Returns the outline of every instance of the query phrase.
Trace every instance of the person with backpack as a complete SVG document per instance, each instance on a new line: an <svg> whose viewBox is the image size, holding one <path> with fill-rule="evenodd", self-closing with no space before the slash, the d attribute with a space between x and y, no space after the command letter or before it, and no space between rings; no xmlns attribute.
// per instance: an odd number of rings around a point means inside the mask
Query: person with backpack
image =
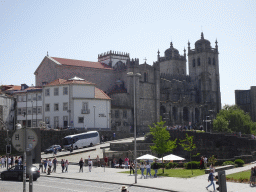
<svg viewBox="0 0 256 192"><path fill-rule="evenodd" d="M214 192L215 190L215 185L213 180L214 180L213 170L211 170L208 177L208 182L211 181L211 183L206 187L207 191L208 189L212 184L213 186Z"/></svg>

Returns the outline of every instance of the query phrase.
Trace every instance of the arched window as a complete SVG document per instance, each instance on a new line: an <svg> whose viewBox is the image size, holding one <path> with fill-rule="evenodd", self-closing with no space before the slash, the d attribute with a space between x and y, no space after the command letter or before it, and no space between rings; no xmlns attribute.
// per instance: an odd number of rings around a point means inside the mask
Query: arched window
<svg viewBox="0 0 256 192"><path fill-rule="evenodd" d="M198 58L197 61L197 65L200 66L200 58Z"/></svg>
<svg viewBox="0 0 256 192"><path fill-rule="evenodd" d="M148 73L144 72L144 82L147 82L147 74Z"/></svg>
<svg viewBox="0 0 256 192"><path fill-rule="evenodd" d="M195 67L195 59L193 59L193 67Z"/></svg>
<svg viewBox="0 0 256 192"><path fill-rule="evenodd" d="M208 64L211 65L211 58L209 56L208 60Z"/></svg>
<svg viewBox="0 0 256 192"><path fill-rule="evenodd" d="M213 65L215 65L215 58L213 58Z"/></svg>

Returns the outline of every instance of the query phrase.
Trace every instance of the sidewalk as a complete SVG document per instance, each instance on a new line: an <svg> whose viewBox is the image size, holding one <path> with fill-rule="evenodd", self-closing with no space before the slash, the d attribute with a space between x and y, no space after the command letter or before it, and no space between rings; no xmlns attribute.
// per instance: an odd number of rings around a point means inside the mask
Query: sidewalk
<svg viewBox="0 0 256 192"><path fill-rule="evenodd" d="M207 191L205 187L209 184L208 181L208 174L192 178L186 179L182 178L162 177L155 178L141 179L141 175L138 175L137 185L135 183L135 179L134 175L125 174L119 172L126 171L130 170L128 169L105 168L105 173L103 167L93 167L90 173L88 167L84 167L83 173L79 173L79 165L69 165L68 173L61 173L61 167L59 164L57 167L57 173L51 173L51 175L47 175L44 173L40 175L43 177L52 177L70 179L84 180L98 182L114 183L119 184L132 185L152 188L156 189L160 189L168 191L174 191L185 192L189 191L194 192L205 192ZM237 183L227 182L227 192L256 192L256 187L250 187L249 184L245 184ZM249 169L256 165L255 163L241 168L237 168L226 171L226 175L229 174L238 172ZM212 185L208 191L213 191Z"/></svg>

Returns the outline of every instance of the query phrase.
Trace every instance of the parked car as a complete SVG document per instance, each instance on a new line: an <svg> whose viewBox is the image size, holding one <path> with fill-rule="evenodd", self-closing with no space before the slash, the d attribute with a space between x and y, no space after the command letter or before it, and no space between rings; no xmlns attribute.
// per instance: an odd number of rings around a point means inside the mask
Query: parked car
<svg viewBox="0 0 256 192"><path fill-rule="evenodd" d="M44 151L45 154L49 153L53 153L54 152L54 148L58 149L56 150L58 151L62 151L62 149L60 145L53 145L51 146Z"/></svg>
<svg viewBox="0 0 256 192"><path fill-rule="evenodd" d="M12 179L20 181L24 180L23 179L23 165L17 165L13 166L7 170L1 172L1 179L4 180L8 179ZM31 170L33 173L33 181L36 181L40 176L40 171L37 167L33 166L32 165ZM26 178L29 178L29 173L26 173Z"/></svg>

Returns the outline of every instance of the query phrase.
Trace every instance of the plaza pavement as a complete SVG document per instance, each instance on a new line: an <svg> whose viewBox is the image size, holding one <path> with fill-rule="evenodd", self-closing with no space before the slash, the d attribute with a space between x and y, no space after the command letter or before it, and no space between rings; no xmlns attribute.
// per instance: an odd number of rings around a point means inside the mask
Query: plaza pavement
<svg viewBox="0 0 256 192"><path fill-rule="evenodd" d="M60 164L57 167L57 173L51 173L51 175L47 175L44 173L41 174L42 177L52 177L69 179L84 180L89 181L110 183L123 184L128 186L132 185L145 187L159 189L166 191L189 192L187 191L196 192L206 192L206 186L209 186L208 179L208 174L191 178L184 179L186 178L163 177L143 179L138 174L137 184L135 184L135 177L134 175L119 173L123 171L128 171L128 169L109 168L97 167L93 167L90 173L87 165L83 167L83 173L79 173L79 166L72 163L78 163L81 157L86 159L90 155L92 159L95 159L98 154L100 158L103 158L103 155L101 147L108 147L110 142L106 142L106 143L82 149L76 150L71 154L68 152L62 152L58 153L57 158L59 163L62 158L67 159L71 162L68 169L68 173L62 173ZM256 192L256 187L252 187L248 184L236 183L231 182L227 182L227 192ZM244 167L232 169L226 171L226 175L246 170L249 170L252 166L256 166L256 162L251 164ZM113 142L131 142L134 138L129 138L118 141L120 140L110 141ZM52 154L43 154L41 158L47 158L52 157ZM211 186L208 191L213 191L213 187ZM152 169L152 175L154 172Z"/></svg>

